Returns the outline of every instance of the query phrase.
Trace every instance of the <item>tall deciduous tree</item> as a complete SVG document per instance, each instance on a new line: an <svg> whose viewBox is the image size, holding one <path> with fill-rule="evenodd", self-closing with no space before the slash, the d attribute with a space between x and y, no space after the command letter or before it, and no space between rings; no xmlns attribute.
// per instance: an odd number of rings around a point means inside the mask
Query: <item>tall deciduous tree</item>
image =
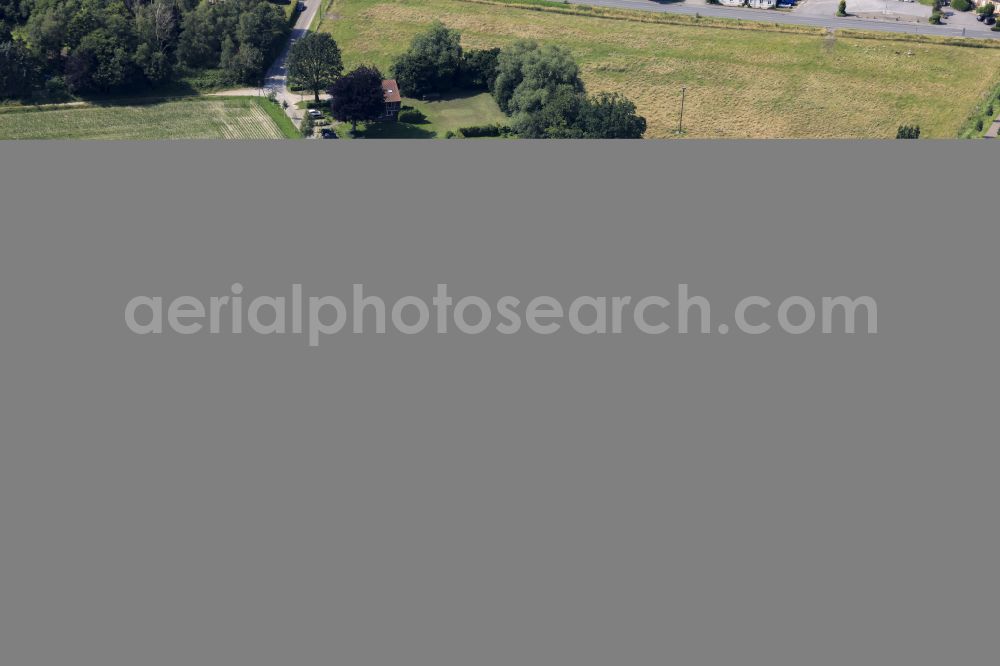
<svg viewBox="0 0 1000 666"><path fill-rule="evenodd" d="M584 133L587 138L612 139L640 139L646 130L646 119L636 114L636 106L632 101L619 94L603 93L586 101L581 116Z"/></svg>
<svg viewBox="0 0 1000 666"><path fill-rule="evenodd" d="M329 88L343 72L343 65L341 52L335 41L326 33L310 32L295 43L290 50L288 65L288 76L291 83L312 91L318 103L320 91Z"/></svg>
<svg viewBox="0 0 1000 666"><path fill-rule="evenodd" d="M531 112L522 112L515 115L512 124L514 131L522 138L536 139L541 138L584 138L581 115L586 103L585 97L571 85L562 84L546 94L543 102Z"/></svg>
<svg viewBox="0 0 1000 666"><path fill-rule="evenodd" d="M494 96L502 111L514 115L520 113L533 113L541 108L555 91L564 86L569 86L577 92L583 92L584 86L579 74L579 69L572 56L565 48L552 45L540 46L534 41L519 41L502 51L498 59L498 72L494 85Z"/></svg>
<svg viewBox="0 0 1000 666"><path fill-rule="evenodd" d="M410 96L421 96L427 93L445 92L454 87L461 71L462 61L462 49L460 43L460 34L455 30L448 29L441 22L435 22L428 30L415 36L408 51L398 56L393 65L392 71L401 91Z"/></svg>
<svg viewBox="0 0 1000 666"><path fill-rule="evenodd" d="M356 131L358 122L376 120L383 112L385 107L384 96L381 84L382 76L377 67L361 66L336 80L331 88L331 108L334 118L343 122L351 122L352 131Z"/></svg>
<svg viewBox="0 0 1000 666"><path fill-rule="evenodd" d="M491 91L498 73L498 60L501 49L497 47L490 49L465 51L463 54L461 70L458 79L458 84L465 88Z"/></svg>
<svg viewBox="0 0 1000 666"><path fill-rule="evenodd" d="M0 45L0 99L19 97L27 95L38 78L39 65L25 45L18 41L2 41Z"/></svg>

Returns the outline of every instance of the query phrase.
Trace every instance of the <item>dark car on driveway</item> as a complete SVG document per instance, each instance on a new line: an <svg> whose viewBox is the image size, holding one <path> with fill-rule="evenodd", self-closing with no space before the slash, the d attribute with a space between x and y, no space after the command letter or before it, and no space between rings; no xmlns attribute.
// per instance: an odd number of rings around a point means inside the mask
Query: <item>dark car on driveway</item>
<svg viewBox="0 0 1000 666"><path fill-rule="evenodd" d="M323 128L321 131L321 135L322 139L334 139L338 138L336 133L333 129L329 128Z"/></svg>

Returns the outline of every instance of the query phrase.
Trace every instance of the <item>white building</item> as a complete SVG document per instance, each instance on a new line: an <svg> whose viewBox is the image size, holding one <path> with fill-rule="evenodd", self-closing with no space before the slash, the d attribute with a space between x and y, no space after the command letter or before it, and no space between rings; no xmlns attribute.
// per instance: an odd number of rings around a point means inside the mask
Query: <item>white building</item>
<svg viewBox="0 0 1000 666"><path fill-rule="evenodd" d="M776 0L720 0L721 5L737 7L747 5L753 8L769 9L776 7Z"/></svg>

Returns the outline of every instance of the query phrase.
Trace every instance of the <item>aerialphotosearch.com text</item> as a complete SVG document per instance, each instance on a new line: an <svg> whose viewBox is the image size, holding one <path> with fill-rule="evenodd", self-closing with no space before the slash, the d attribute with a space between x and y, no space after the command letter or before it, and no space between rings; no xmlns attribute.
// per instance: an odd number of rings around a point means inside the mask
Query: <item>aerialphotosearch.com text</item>
<svg viewBox="0 0 1000 666"><path fill-rule="evenodd" d="M633 296L580 296L568 301L542 295L527 299L507 295L491 301L470 294L457 299L451 295L447 284L438 284L430 300L412 295L388 301L365 291L364 284L353 284L351 298L345 300L334 296L305 296L302 284L292 284L289 296L245 295L242 283L233 283L227 294L204 299L187 295L169 299L157 296L136 296L125 306L125 318L130 331L142 335L172 331L178 334L251 332L262 335L291 334L308 336L308 346L317 347L322 338L344 332L385 334L389 327L407 336L427 332L477 335L492 329L506 336L524 331L546 336L564 329L583 335L616 334L632 331L649 335L675 333L727 334L732 331L755 336L773 331L796 335L812 332L854 334L857 325L869 334L877 334L877 304L872 297L827 296L815 299L792 295L775 301L758 295L740 299L727 322L713 323L713 311L708 298L691 294L687 284L680 283L672 299L659 295Z"/></svg>

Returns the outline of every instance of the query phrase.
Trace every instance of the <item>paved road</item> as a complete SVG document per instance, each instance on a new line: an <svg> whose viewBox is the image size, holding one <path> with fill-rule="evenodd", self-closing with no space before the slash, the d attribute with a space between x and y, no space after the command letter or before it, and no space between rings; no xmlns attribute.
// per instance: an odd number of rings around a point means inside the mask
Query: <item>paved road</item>
<svg viewBox="0 0 1000 666"><path fill-rule="evenodd" d="M300 14L290 33L288 41L279 55L266 72L262 88L243 88L212 93L219 96L245 96L266 95L274 91L279 103L286 102L285 112L296 127L300 127L304 116L304 110L298 109L295 105L305 96L289 91L287 84L287 60L292 44L306 34L316 14L325 0L305 0L306 9ZM327 98L326 94L321 94L321 98Z"/></svg>
<svg viewBox="0 0 1000 666"><path fill-rule="evenodd" d="M266 91L275 93L279 102L287 102L286 113L297 127L300 126L303 116L303 111L294 107L300 96L289 91L287 87L287 61L291 45L297 40L306 34L317 12L320 8L324 0L305 0L306 8L299 16L291 31L288 41L280 54L268 70L265 76L264 87Z"/></svg>
<svg viewBox="0 0 1000 666"><path fill-rule="evenodd" d="M846 18L796 15L798 14L759 9L734 8L707 4L701 5L694 5L678 3L662 3L651 0L568 0L574 4L581 4L664 13L710 16L773 23L820 26L832 29L842 28L888 32L945 36L963 36L995 39L1000 37L1000 33L987 30L965 33L962 28L950 26L941 26L905 24L849 17Z"/></svg>

